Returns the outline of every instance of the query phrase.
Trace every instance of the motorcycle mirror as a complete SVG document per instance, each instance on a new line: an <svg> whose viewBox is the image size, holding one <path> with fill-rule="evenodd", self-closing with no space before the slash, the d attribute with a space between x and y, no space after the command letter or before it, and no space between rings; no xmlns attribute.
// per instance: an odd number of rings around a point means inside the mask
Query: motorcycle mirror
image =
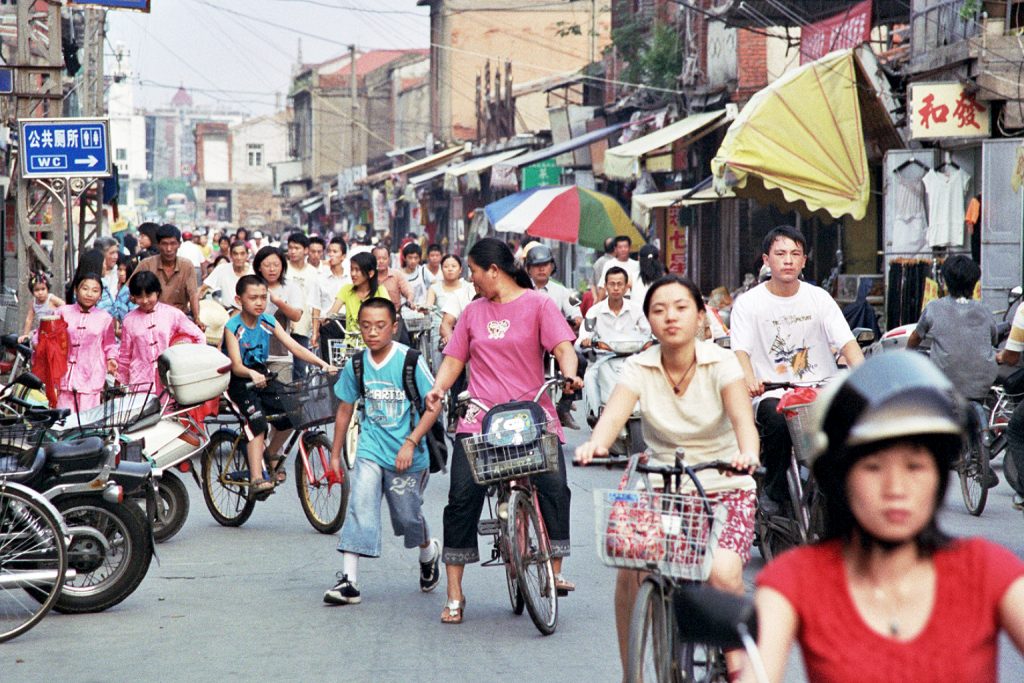
<svg viewBox="0 0 1024 683"><path fill-rule="evenodd" d="M868 328L854 328L853 333L858 344L861 345L869 344L873 342L875 338L874 332Z"/></svg>
<svg viewBox="0 0 1024 683"><path fill-rule="evenodd" d="M1020 298L1024 292L1024 288L1019 285L1014 287L1009 291L1008 296L1008 300L1014 300Z"/></svg>
<svg viewBox="0 0 1024 683"><path fill-rule="evenodd" d="M596 318L585 317L583 322L585 330L592 333L595 330L596 326Z"/></svg>

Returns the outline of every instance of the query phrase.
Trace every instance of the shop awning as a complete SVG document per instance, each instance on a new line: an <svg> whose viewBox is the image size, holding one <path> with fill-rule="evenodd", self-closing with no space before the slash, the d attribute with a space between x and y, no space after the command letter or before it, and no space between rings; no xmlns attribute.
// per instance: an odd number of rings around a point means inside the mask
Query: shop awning
<svg viewBox="0 0 1024 683"><path fill-rule="evenodd" d="M891 126L888 113L871 86L853 49L833 53L790 72L753 96L730 127L711 165L716 190L732 189L739 196L750 197L784 208L810 213L821 210L836 218L847 215L860 220L866 213L870 192L870 180L865 142L865 124Z"/></svg>
<svg viewBox="0 0 1024 683"><path fill-rule="evenodd" d="M299 202L299 208L305 213L310 214L321 208L324 202L324 197L321 195L316 195L305 199Z"/></svg>
<svg viewBox="0 0 1024 683"><path fill-rule="evenodd" d="M695 114L673 123L661 129L621 145L609 149L605 152L604 163L604 175L610 179L627 180L639 178L642 171L641 162L648 155L663 148L668 147L685 138L696 140L727 122L726 109L717 111Z"/></svg>
<svg viewBox="0 0 1024 683"><path fill-rule="evenodd" d="M601 140L637 122L628 121L598 129L569 139L560 143L525 154L510 161L505 161L494 166L492 173L491 186L496 187L518 189L518 181L516 177L516 171L520 168L566 153Z"/></svg>
<svg viewBox="0 0 1024 683"><path fill-rule="evenodd" d="M655 209L676 206L694 206L733 197L731 193L724 196L718 194L714 189L708 187L694 192L692 188L688 189L654 193L633 194L631 204L631 218L633 222L643 228L648 226L650 212Z"/></svg>
<svg viewBox="0 0 1024 683"><path fill-rule="evenodd" d="M452 160L468 151L468 147L460 144L415 161L390 169L373 174L357 181L357 185L372 185L386 180L392 177L422 172Z"/></svg>
<svg viewBox="0 0 1024 683"><path fill-rule="evenodd" d="M445 190L455 193L459 191L459 179L465 176L468 190L477 191L481 189L479 175L498 163L509 160L526 152L525 147L496 153L472 159L447 167L444 172L445 177L444 182Z"/></svg>

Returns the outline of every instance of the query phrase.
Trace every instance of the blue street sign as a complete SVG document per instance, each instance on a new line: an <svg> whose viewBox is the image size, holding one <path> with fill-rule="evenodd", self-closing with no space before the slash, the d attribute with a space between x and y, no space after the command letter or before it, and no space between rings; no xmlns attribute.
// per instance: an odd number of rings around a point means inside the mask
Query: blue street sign
<svg viewBox="0 0 1024 683"><path fill-rule="evenodd" d="M22 178L81 177L110 177L110 161L108 139L108 123L106 119L61 119L51 118L47 119L24 119L20 121L20 135L19 144L21 152Z"/></svg>
<svg viewBox="0 0 1024 683"><path fill-rule="evenodd" d="M7 95L14 93L14 69L7 67L0 67L0 94Z"/></svg>
<svg viewBox="0 0 1024 683"><path fill-rule="evenodd" d="M100 6L117 9L131 9L146 12L150 12L150 0L72 0L71 4L76 5L87 5Z"/></svg>

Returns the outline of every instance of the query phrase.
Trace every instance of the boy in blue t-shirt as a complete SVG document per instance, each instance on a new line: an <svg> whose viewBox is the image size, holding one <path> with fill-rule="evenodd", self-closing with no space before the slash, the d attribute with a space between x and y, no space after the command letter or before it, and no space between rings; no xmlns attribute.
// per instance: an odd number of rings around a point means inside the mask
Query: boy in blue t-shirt
<svg viewBox="0 0 1024 683"><path fill-rule="evenodd" d="M282 415L284 411L278 393L283 386L275 380L269 382L265 375L271 337L275 337L298 357L335 374L337 369L319 358L296 342L278 325L273 317L265 313L268 297L267 284L258 275L247 275L240 278L236 286L236 301L242 311L227 321L224 329L223 346L232 363L228 395L246 421L247 451L250 475L249 496L259 497L271 494L276 485L284 481L283 477L277 476L270 480L261 477L265 452L278 454L292 426L287 417L272 421L275 431L268 448L265 437L270 428L265 415ZM284 455L270 455L268 465L270 472L283 473ZM246 383L252 383L256 388L247 388Z"/></svg>
<svg viewBox="0 0 1024 683"><path fill-rule="evenodd" d="M431 592L439 582L440 543L430 536L422 511L422 496L429 474L429 458L424 437L438 417L439 409L425 410L417 422L420 406L414 407L405 390L403 372L408 346L392 341L397 329L397 312L390 299L375 297L363 302L357 321L366 347L362 357L362 387L354 371L355 359L346 365L334 390L341 402L337 412L330 466L340 477L342 446L353 412L355 402L362 396L364 407L355 465L350 480L350 495L338 548L343 554L343 569L335 586L324 593L324 602L335 604L358 604L361 600L358 588L357 566L359 556L379 557L381 550L381 497L387 498L395 536L404 536L405 548L420 547L420 587L423 592ZM424 357L420 357L415 368L415 383L421 397L426 395L434 383Z"/></svg>

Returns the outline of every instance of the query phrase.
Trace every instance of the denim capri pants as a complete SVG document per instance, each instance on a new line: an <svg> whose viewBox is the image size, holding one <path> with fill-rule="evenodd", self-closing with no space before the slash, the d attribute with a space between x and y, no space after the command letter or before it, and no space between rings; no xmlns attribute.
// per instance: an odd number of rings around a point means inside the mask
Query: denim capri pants
<svg viewBox="0 0 1024 683"><path fill-rule="evenodd" d="M385 468L373 461L359 458L352 473L350 493L344 525L340 534L339 551L353 553L367 557L379 557L381 552L381 497L387 500L394 535L404 537L404 546L409 549L421 546L429 540L429 531L422 513L422 497L429 475L428 469L412 472L398 472Z"/></svg>

